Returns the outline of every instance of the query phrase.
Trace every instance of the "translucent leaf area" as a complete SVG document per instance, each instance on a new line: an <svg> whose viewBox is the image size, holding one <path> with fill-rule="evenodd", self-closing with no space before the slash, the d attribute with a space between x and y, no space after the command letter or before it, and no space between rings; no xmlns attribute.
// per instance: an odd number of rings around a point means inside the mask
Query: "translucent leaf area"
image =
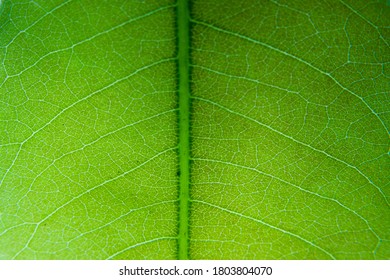
<svg viewBox="0 0 390 280"><path fill-rule="evenodd" d="M390 159L389 155L390 97L390 9L386 1L358 1L194 0L74 1L45 0L29 1L0 0L0 259L390 259Z"/></svg>

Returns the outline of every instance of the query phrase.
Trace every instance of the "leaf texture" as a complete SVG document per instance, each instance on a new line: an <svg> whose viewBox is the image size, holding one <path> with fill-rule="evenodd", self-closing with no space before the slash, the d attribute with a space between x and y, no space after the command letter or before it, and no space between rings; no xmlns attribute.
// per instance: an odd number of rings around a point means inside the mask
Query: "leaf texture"
<svg viewBox="0 0 390 280"><path fill-rule="evenodd" d="M389 129L390 118L389 45L390 10L384 1L285 1L263 0L228 1L207 0L179 1L21 1L5 0L0 5L0 259L370 259L390 259L390 188Z"/></svg>

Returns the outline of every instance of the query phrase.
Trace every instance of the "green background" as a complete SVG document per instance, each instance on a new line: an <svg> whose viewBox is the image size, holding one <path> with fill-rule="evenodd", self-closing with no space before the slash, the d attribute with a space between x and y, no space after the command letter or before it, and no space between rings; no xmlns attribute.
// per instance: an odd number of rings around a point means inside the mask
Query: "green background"
<svg viewBox="0 0 390 280"><path fill-rule="evenodd" d="M20 1L4 0L0 6L0 259L365 259L390 259L390 212L388 199L390 192L389 128L390 118L390 85L389 72L390 10L384 1L276 1L270 0L220 1L216 0L178 1L74 1Z"/></svg>

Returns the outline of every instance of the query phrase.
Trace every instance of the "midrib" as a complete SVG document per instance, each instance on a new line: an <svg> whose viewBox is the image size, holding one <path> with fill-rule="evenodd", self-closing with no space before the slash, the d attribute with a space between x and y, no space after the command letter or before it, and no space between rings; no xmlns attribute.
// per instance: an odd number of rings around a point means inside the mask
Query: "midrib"
<svg viewBox="0 0 390 280"><path fill-rule="evenodd" d="M179 225L178 248L178 259L188 259L189 235L189 202L190 198L189 194L190 168L189 162L190 154L190 136L189 132L190 120L190 88L189 57L190 53L189 43L189 9L188 0L178 0L177 13L177 24L178 72L178 82L179 104L179 168L180 172L179 181Z"/></svg>

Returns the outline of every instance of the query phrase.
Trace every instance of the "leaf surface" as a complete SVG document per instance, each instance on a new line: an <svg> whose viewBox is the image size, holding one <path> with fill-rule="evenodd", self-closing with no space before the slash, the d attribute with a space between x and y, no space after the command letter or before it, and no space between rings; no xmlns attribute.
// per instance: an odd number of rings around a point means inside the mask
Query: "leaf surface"
<svg viewBox="0 0 390 280"><path fill-rule="evenodd" d="M0 3L0 258L9 259L388 259L390 255L390 222L389 199L390 172L389 149L389 59L389 30L390 8L383 2L349 1L219 1L215 0L177 1L9 1Z"/></svg>

